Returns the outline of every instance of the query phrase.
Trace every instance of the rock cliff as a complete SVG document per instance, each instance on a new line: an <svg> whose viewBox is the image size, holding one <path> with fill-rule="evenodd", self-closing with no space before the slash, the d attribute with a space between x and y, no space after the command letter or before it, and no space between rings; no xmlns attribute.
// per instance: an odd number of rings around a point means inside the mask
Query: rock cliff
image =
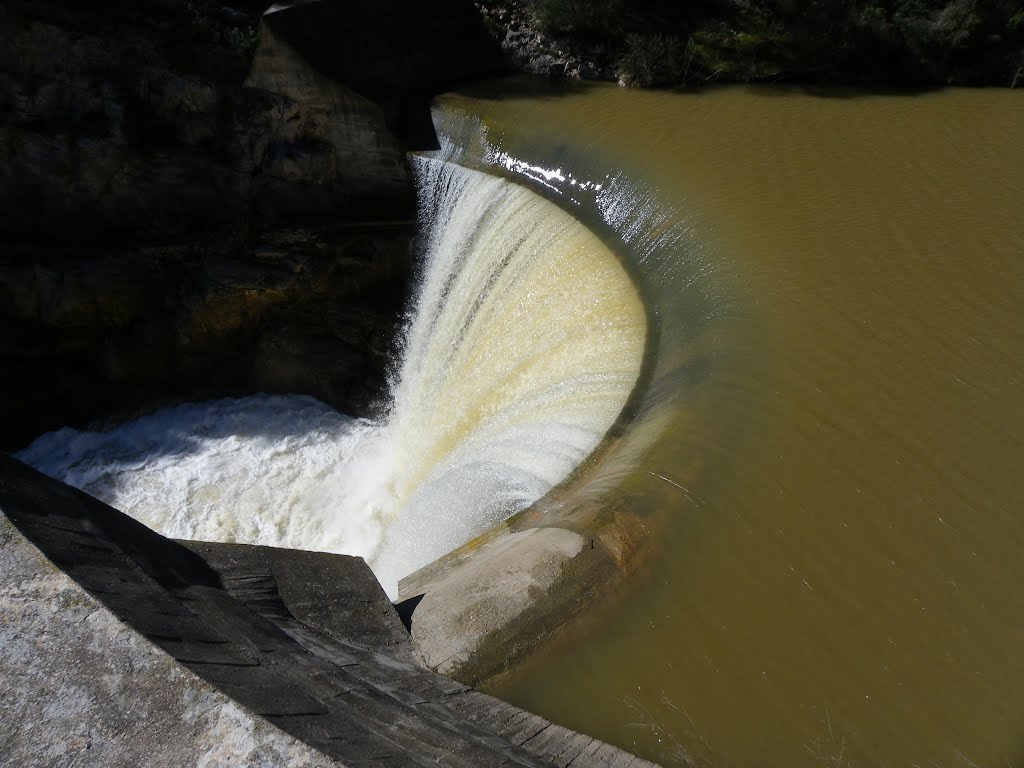
<svg viewBox="0 0 1024 768"><path fill-rule="evenodd" d="M0 447L16 448L41 431L105 416L116 416L163 401L258 390L307 392L348 411L364 411L379 393L407 287L416 202L401 137L410 112L404 105L462 77L496 71L500 58L451 61L452 39L468 35L461 2L434 16L431 45L404 51L387 14L373 14L356 3L311 3L262 16L266 3L235 0L231 9L204 0L116 2L95 14L68 0L12 1L0 6L0 219L5 245L0 271L0 356L8 373L0 387L0 416L6 427ZM311 44L300 32L311 23L334 41L336 51L358 50L360 58L333 60L322 44ZM369 84L365 72L390 72ZM406 85L401 74L419 71Z"/></svg>

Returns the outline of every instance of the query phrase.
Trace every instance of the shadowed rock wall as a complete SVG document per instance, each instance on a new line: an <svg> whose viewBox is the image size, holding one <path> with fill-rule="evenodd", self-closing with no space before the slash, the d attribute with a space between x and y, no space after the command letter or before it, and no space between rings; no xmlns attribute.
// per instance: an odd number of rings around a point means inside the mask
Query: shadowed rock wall
<svg viewBox="0 0 1024 768"><path fill-rule="evenodd" d="M483 18L471 0L434 0L426 4L403 0L380 0L369 2L346 0L308 0L290 5L283 3L273 6L281 9L264 18L277 37L300 50L312 67L330 79L341 82L381 106L389 126L410 149L436 149L429 109L430 97L476 78L491 77L506 70L503 54L485 26Z"/></svg>
<svg viewBox="0 0 1024 768"><path fill-rule="evenodd" d="M0 266L0 358L9 374L0 385L1 447L17 448L42 431L103 416L122 416L153 403L261 390L309 393L346 411L364 412L380 393L409 281L409 242L415 230L415 201L402 141L397 137L407 96L403 76L413 73L416 94L500 67L475 58L451 59L466 37L465 16L434 14L429 43L407 52L390 32L396 17L359 3L319 3L273 14L293 33L285 41L259 15L267 3L235 0L232 9L206 1L114 3L96 14L69 0L11 0L0 7L0 224L6 252ZM333 44L328 48L295 32L310 23ZM367 89L367 72L387 72Z"/></svg>

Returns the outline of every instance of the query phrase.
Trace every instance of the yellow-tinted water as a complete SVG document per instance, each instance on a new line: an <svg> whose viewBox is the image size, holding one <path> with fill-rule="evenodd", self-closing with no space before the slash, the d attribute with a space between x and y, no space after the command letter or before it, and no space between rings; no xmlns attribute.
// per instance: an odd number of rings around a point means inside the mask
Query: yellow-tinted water
<svg viewBox="0 0 1024 768"><path fill-rule="evenodd" d="M666 512L649 560L625 598L577 628L575 635L537 660L497 692L561 722L670 763L724 766L1024 766L1024 92L954 90L916 95L812 95L784 89L728 89L699 94L635 92L597 85L569 95L477 95L460 103L483 116L495 136L539 146L573 145L612 159L631 176L644 179L707 249L701 274L712 303L728 285L728 307L698 345L712 362L702 383L673 402L667 429L618 491L638 508ZM666 317L686 313L652 280L651 299ZM695 343L666 340L660 352L687 357Z"/></svg>

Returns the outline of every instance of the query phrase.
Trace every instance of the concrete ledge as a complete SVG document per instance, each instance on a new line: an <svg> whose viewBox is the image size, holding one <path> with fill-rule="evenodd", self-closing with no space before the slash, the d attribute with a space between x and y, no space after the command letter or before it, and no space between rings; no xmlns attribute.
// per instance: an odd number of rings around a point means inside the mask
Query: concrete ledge
<svg viewBox="0 0 1024 768"><path fill-rule="evenodd" d="M0 763L7 766L73 766L207 765L323 767L342 765L254 714L193 673L116 618L105 606L45 558L4 516L0 515L0 649Z"/></svg>
<svg viewBox="0 0 1024 768"><path fill-rule="evenodd" d="M0 641L0 763L7 765L112 765L465 766L646 766L650 763L470 689L419 665L393 608L361 559L238 545L182 544L163 538L119 512L6 456L0 456ZM521 536L570 552L579 544L564 535Z"/></svg>
<svg viewBox="0 0 1024 768"><path fill-rule="evenodd" d="M603 600L615 599L617 587L643 562L644 522L628 513L591 505L570 508L558 502L557 493L400 581L400 609L407 611L414 645L428 667L471 686L490 683L514 669L526 657L554 639L565 635L574 618Z"/></svg>
<svg viewBox="0 0 1024 768"><path fill-rule="evenodd" d="M460 560L431 578L418 583L415 575L402 582L402 589L424 589L424 596L415 609L411 626L414 643L429 667L474 685L509 667L542 642L555 623L544 620L545 608L556 602L558 624L565 622L585 603L598 574L613 570L605 552L578 534L562 528L530 528L500 536L474 550L473 556Z"/></svg>
<svg viewBox="0 0 1024 768"><path fill-rule="evenodd" d="M410 664L420 664L420 658L415 652L408 632L372 572L361 558L325 553L238 544L180 541L182 545L198 555L218 573L225 589L231 596L251 609L280 623L292 619L337 641L349 642Z"/></svg>

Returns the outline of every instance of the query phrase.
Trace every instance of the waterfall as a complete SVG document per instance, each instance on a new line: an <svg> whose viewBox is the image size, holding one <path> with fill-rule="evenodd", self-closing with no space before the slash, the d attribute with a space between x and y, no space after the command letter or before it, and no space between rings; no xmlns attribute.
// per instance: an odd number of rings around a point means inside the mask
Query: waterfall
<svg viewBox="0 0 1024 768"><path fill-rule="evenodd" d="M392 597L399 579L535 502L564 479L591 454L617 419L637 380L645 348L646 318L637 291L614 254L589 230L549 200L507 180L436 159L414 157L423 233L417 289L385 418L378 422L349 418L306 396L262 396L174 406L103 432L61 430L40 437L18 457L49 474L86 490L162 533L177 538L230 541L356 554L365 557Z"/></svg>

